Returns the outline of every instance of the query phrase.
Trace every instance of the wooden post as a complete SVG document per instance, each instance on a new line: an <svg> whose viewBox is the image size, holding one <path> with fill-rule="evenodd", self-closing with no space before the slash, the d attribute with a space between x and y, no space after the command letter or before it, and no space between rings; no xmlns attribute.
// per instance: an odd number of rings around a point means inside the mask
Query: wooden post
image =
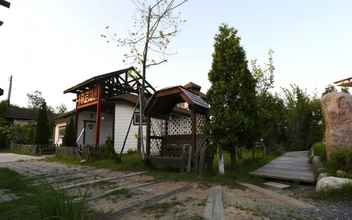
<svg viewBox="0 0 352 220"><path fill-rule="evenodd" d="M76 106L75 119L76 136L76 142L77 140L77 139L80 133L80 131L78 131L79 116L78 101L78 97L79 95L77 94L76 102ZM78 143L77 144L78 146Z"/></svg>
<svg viewBox="0 0 352 220"><path fill-rule="evenodd" d="M96 135L95 144L98 145L99 145L100 139L100 132L101 116L101 85L99 84L97 84L98 92L97 97L98 95L97 99L96 116Z"/></svg>
<svg viewBox="0 0 352 220"><path fill-rule="evenodd" d="M198 154L197 145L196 126L196 114L193 110L191 114L192 126L192 152L194 152L193 157L194 161L193 163L194 167L195 165L194 170L196 170L198 169Z"/></svg>
<svg viewBox="0 0 352 220"><path fill-rule="evenodd" d="M151 124L151 119L149 116L147 119L146 135L146 157L148 161L150 158L150 140Z"/></svg>

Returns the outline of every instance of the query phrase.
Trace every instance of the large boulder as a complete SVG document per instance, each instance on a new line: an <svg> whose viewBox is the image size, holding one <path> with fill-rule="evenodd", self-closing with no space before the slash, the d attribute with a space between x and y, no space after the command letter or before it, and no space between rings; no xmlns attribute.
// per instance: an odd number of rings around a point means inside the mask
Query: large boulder
<svg viewBox="0 0 352 220"><path fill-rule="evenodd" d="M325 140L327 156L328 160L331 153L340 148L352 148L352 96L346 93L340 92L332 92L325 95L321 98L322 109L325 123Z"/></svg>
<svg viewBox="0 0 352 220"><path fill-rule="evenodd" d="M316 185L316 190L317 192L326 191L337 189L339 189L348 184L352 184L352 179L343 178L333 177L321 177L323 178L319 179Z"/></svg>

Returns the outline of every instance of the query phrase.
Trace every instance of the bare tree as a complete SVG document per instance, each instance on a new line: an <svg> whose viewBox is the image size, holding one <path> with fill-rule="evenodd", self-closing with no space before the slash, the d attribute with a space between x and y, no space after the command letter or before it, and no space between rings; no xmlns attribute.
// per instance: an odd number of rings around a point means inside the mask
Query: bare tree
<svg viewBox="0 0 352 220"><path fill-rule="evenodd" d="M124 63L136 65L138 70L142 71L143 81L141 88L140 97L141 102L140 105L140 119L143 119L144 101L144 92L147 68L167 62L168 56L173 54L168 51L168 47L171 41L179 31L179 26L186 21L181 19L180 12L175 11L189 0L131 0L136 8L136 14L134 18L133 30L128 32L127 38L119 38L116 33L110 33L110 26L105 26L107 34L102 34L101 37L105 38L108 43L112 42L117 43L117 47L125 47L128 49L128 53L124 54ZM143 131L142 120L140 120L139 128L140 146L143 151Z"/></svg>

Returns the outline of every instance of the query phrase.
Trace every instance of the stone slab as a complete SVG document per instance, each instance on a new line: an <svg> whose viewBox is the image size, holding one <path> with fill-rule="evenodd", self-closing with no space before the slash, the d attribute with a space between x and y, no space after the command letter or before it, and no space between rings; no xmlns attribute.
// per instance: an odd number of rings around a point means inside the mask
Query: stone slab
<svg viewBox="0 0 352 220"><path fill-rule="evenodd" d="M286 189L290 187L290 185L280 183L276 182L267 182L265 183L264 184L264 185L279 189Z"/></svg>
<svg viewBox="0 0 352 220"><path fill-rule="evenodd" d="M223 194L221 186L217 186L210 188L210 189L208 193L208 197L205 209L204 210L204 214L203 216L205 220L224 220L224 213L223 198Z"/></svg>

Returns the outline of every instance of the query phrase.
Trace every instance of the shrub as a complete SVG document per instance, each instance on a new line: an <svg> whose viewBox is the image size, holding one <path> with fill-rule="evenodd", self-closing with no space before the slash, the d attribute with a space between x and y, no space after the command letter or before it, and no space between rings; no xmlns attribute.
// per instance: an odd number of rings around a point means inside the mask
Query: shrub
<svg viewBox="0 0 352 220"><path fill-rule="evenodd" d="M319 156L321 157L319 158L323 161L326 161L326 153L325 144L318 142L319 143L315 143L313 146L314 155Z"/></svg>
<svg viewBox="0 0 352 220"><path fill-rule="evenodd" d="M43 102L39 110L38 115L36 127L35 138L35 143L38 144L48 144L49 142L50 135L49 131L50 129L48 117L47 112L47 107L45 102Z"/></svg>
<svg viewBox="0 0 352 220"><path fill-rule="evenodd" d="M65 129L65 131L63 139L63 145L66 146L76 146L76 133L75 124L73 119L71 116L71 118Z"/></svg>
<svg viewBox="0 0 352 220"><path fill-rule="evenodd" d="M344 148L346 149L339 149L332 153L331 154L328 163L328 167L330 171L334 173L338 170L340 170L344 171L348 173L352 173L352 149L348 149Z"/></svg>

